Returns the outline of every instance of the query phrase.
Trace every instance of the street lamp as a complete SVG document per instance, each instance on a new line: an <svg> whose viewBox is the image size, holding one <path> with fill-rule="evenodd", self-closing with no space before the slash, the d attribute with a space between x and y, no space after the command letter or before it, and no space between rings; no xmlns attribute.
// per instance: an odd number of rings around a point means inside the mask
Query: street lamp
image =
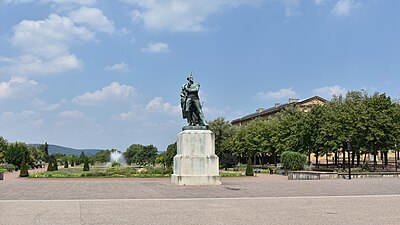
<svg viewBox="0 0 400 225"><path fill-rule="evenodd" d="M351 145L349 140L347 140L347 144L348 156L348 164L349 176L349 180L351 180L351 164L350 155L351 149Z"/></svg>
<svg viewBox="0 0 400 225"><path fill-rule="evenodd" d="M397 166L397 160L398 156L397 145L395 144L394 148L395 146L395 171L397 172L398 171Z"/></svg>

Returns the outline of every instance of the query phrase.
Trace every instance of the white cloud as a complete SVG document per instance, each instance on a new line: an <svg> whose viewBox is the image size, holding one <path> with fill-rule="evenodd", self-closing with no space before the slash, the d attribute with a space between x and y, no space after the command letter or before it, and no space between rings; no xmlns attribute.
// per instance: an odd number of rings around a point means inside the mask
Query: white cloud
<svg viewBox="0 0 400 225"><path fill-rule="evenodd" d="M285 88L274 92L261 92L257 93L258 98L262 99L263 100L277 100L287 98L297 98L298 95L297 94L293 89L294 88Z"/></svg>
<svg viewBox="0 0 400 225"><path fill-rule="evenodd" d="M33 0L3 0L3 2L8 3L18 4L23 3L29 3L35 1Z"/></svg>
<svg viewBox="0 0 400 225"><path fill-rule="evenodd" d="M164 102L163 98L161 97L155 97L147 104L146 109L147 110L153 112L159 112L163 113L176 114L181 112L180 106L178 105L175 106L168 102Z"/></svg>
<svg viewBox="0 0 400 225"><path fill-rule="evenodd" d="M20 75L43 74L51 74L63 72L68 70L80 68L82 63L75 55L70 53L70 45L75 42L80 41L85 41L94 40L95 34L85 27L77 27L70 18L59 16L55 14L50 14L48 18L44 20L24 20L12 28L14 33L11 39L12 45L21 51L22 55L12 58L4 56L0 57L1 62L9 63L0 69L0 71L6 73Z"/></svg>
<svg viewBox="0 0 400 225"><path fill-rule="evenodd" d="M104 32L109 33L113 33L115 29L114 28L114 23L107 18L100 9L94 8L83 7L78 10L74 11L69 14L69 18L74 22L80 24L84 24L88 26L93 29Z"/></svg>
<svg viewBox="0 0 400 225"><path fill-rule="evenodd" d="M163 53L168 52L170 51L167 43L163 43L160 42L156 43L149 43L146 48L142 48L141 50L142 52L157 53Z"/></svg>
<svg viewBox="0 0 400 225"><path fill-rule="evenodd" d="M42 111L54 111L58 109L62 104L66 102L66 100L64 99L59 103L54 104L50 104L38 98L34 98L32 102L31 103L32 106Z"/></svg>
<svg viewBox="0 0 400 225"><path fill-rule="evenodd" d="M62 119L85 119L88 117L85 114L79 111L74 110L72 111L65 111L58 114L58 117Z"/></svg>
<svg viewBox="0 0 400 225"><path fill-rule="evenodd" d="M166 30L176 32L196 32L205 30L203 24L209 15L217 13L226 8L235 7L241 4L252 4L260 2L260 0L206 0L198 1L176 0L123 0L139 8L134 10L131 15L133 21L142 21L147 29L156 30Z"/></svg>
<svg viewBox="0 0 400 225"><path fill-rule="evenodd" d="M7 119L16 118L29 118L38 114L34 111L30 110L23 110L22 112L18 113L7 111L9 112L4 112L2 113L2 117L9 118Z"/></svg>
<svg viewBox="0 0 400 225"><path fill-rule="evenodd" d="M13 45L20 49L24 53L47 59L69 55L69 44L78 39L86 41L94 39L94 33L83 27L76 27L72 20L67 17L62 17L55 14L50 14L46 20L40 20L36 21L28 20L24 20L14 27L14 35L11 40Z"/></svg>
<svg viewBox="0 0 400 225"><path fill-rule="evenodd" d="M0 99L5 99L19 97L25 97L33 95L38 92L40 91L40 86L37 82L33 80L29 80L28 78L24 77L17 76L13 76L9 81L6 81L0 82Z"/></svg>
<svg viewBox="0 0 400 225"><path fill-rule="evenodd" d="M66 5L73 5L71 4L83 5L88 6L93 5L97 3L97 0L41 0L41 2L46 3L50 3Z"/></svg>
<svg viewBox="0 0 400 225"><path fill-rule="evenodd" d="M3 2L8 3L18 4L23 3L27 3L36 2L53 4L66 5L84 5L88 6L93 5L98 1L96 0L38 0L3 0Z"/></svg>
<svg viewBox="0 0 400 225"><path fill-rule="evenodd" d="M128 64L127 64L123 62L115 64L114 64L110 66L108 65L103 69L109 71L114 71L125 72L129 71L129 67Z"/></svg>
<svg viewBox="0 0 400 225"><path fill-rule="evenodd" d="M94 105L101 104L106 102L125 99L133 95L135 91L134 87L127 85L122 85L117 82L112 82L110 85L103 88L94 92L87 92L82 95L75 97L72 101L75 103L83 105Z"/></svg>
<svg viewBox="0 0 400 225"><path fill-rule="evenodd" d="M67 55L58 57L53 59L45 60L39 57L30 55L23 55L19 57L15 58L10 58L10 64L4 68L0 68L0 71L5 71L3 72L21 75L25 75L27 74L31 75L40 74L42 75L47 74L53 74L62 72L73 69L80 68L82 63L76 56L71 54L72 55Z"/></svg>
<svg viewBox="0 0 400 225"><path fill-rule="evenodd" d="M335 86L330 86L318 88L313 90L313 93L322 97L329 98L330 98L335 95L346 94L347 92L346 88L343 88L338 85L333 85Z"/></svg>
<svg viewBox="0 0 400 225"><path fill-rule="evenodd" d="M357 3L353 0L339 0L336 4L333 10L332 11L333 14L340 16L346 16L350 15L351 10L357 6Z"/></svg>

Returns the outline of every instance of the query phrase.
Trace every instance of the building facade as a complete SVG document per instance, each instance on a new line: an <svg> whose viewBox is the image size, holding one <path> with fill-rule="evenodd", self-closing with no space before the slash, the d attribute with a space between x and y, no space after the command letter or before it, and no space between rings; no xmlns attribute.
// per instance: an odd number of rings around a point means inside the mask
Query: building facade
<svg viewBox="0 0 400 225"><path fill-rule="evenodd" d="M297 107L301 110L306 112L310 110L313 106L318 105L324 105L327 101L327 100L321 97L317 96L314 96L303 100L295 99L291 98L287 103L282 104L276 103L273 107L267 108L260 108L256 110L256 112L237 119L231 121L232 124L240 126L250 122L256 118L267 118L283 110L288 107Z"/></svg>

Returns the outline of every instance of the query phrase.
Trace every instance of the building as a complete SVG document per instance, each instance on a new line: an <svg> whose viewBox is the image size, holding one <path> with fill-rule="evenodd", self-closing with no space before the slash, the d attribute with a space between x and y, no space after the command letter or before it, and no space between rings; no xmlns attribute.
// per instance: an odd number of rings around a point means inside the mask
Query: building
<svg viewBox="0 0 400 225"><path fill-rule="evenodd" d="M257 109L256 112L237 119L231 121L232 124L241 126L255 119L255 118L264 117L266 118L275 114L290 106L299 107L301 110L306 112L310 110L313 106L318 105L324 105L327 101L327 100L321 97L317 96L314 96L303 100L295 99L291 98L287 103L282 104L276 103L275 106L266 109L262 108Z"/></svg>

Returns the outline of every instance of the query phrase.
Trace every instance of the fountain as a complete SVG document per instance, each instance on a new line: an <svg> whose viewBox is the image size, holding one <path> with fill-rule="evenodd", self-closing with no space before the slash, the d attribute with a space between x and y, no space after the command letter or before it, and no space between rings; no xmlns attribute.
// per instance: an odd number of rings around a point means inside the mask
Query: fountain
<svg viewBox="0 0 400 225"><path fill-rule="evenodd" d="M122 164L126 164L126 161L124 156L122 152L115 150L113 151L111 151L110 156L110 164L114 163L112 162L117 162Z"/></svg>
<svg viewBox="0 0 400 225"><path fill-rule="evenodd" d="M126 161L123 153L117 150L114 150L110 152L110 162L107 163L107 167L111 167L112 163L115 162L119 163L123 165L126 165Z"/></svg>

